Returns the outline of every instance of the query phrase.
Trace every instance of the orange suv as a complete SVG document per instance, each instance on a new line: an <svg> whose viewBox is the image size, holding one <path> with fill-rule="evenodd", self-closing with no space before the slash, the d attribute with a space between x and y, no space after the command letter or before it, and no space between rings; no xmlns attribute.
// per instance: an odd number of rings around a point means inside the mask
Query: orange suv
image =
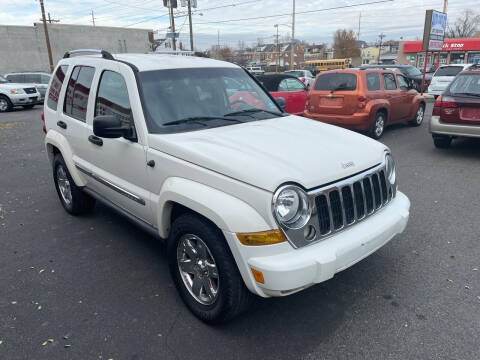
<svg viewBox="0 0 480 360"><path fill-rule="evenodd" d="M382 136L386 125L406 121L413 126L419 126L423 122L425 110L425 100L414 88L404 75L395 71L383 69L344 69L324 72L317 76L316 80L309 93L304 115L312 119L354 130L367 131L371 137L378 139Z"/></svg>

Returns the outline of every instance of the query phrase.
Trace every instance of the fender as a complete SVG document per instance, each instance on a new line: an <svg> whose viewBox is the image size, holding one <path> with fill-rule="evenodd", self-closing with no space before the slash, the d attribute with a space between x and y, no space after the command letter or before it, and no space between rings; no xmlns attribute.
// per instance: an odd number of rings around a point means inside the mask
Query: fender
<svg viewBox="0 0 480 360"><path fill-rule="evenodd" d="M425 100L423 96L418 93L417 93L413 99L412 103L411 104L410 111L408 116L408 120L409 119L415 118L413 117L417 115L415 115L417 111L418 107L420 103L424 103L425 105Z"/></svg>
<svg viewBox="0 0 480 360"><path fill-rule="evenodd" d="M81 187L86 185L86 183L80 176L73 162L73 153L65 137L59 133L51 130L46 133L45 139L45 144L46 150L50 163L53 164L54 154L53 150L53 146L58 148L67 166L68 170L74 181L77 186Z"/></svg>
<svg viewBox="0 0 480 360"><path fill-rule="evenodd" d="M367 104L367 109L370 115L370 120L372 120L379 109L384 108L387 110L388 114L387 123L390 119L391 111L391 107L389 102L387 100L383 99L371 99Z"/></svg>
<svg viewBox="0 0 480 360"><path fill-rule="evenodd" d="M157 219L159 235L163 238L167 238L169 233L170 223L171 209L174 202L182 205L202 215L214 223L222 230L234 233L241 232L256 232L270 230L272 229L258 212L245 202L237 198L206 185L183 178L176 177L172 177L165 180L161 189L158 201L158 206Z"/></svg>

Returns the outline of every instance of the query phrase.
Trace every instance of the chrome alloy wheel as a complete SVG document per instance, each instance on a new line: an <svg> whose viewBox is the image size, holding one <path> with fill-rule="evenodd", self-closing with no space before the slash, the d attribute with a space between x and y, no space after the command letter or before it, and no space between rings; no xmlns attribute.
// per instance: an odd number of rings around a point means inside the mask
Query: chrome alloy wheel
<svg viewBox="0 0 480 360"><path fill-rule="evenodd" d="M3 112L7 110L8 108L8 103L6 99L4 98L0 98L0 111Z"/></svg>
<svg viewBox="0 0 480 360"><path fill-rule="evenodd" d="M62 199L68 207L72 202L72 195L70 183L67 176L66 172L63 166L59 164L56 171L58 188L59 188Z"/></svg>
<svg viewBox="0 0 480 360"><path fill-rule="evenodd" d="M218 270L214 259L208 247L198 236L191 234L185 234L180 239L177 246L177 262L180 274L186 287L195 300L204 305L210 305L214 303L218 297L219 285L219 279Z"/></svg>
<svg viewBox="0 0 480 360"><path fill-rule="evenodd" d="M378 116L377 117L375 123L375 135L379 138L382 134L384 130L385 122L384 116L382 114Z"/></svg>
<svg viewBox="0 0 480 360"><path fill-rule="evenodd" d="M424 118L424 107L420 105L417 111L415 120L418 125L422 123Z"/></svg>

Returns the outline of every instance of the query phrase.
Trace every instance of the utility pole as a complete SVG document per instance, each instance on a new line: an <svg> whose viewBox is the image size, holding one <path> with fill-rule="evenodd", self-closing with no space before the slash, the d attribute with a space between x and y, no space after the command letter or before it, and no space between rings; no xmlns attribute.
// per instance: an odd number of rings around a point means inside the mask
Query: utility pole
<svg viewBox="0 0 480 360"><path fill-rule="evenodd" d="M294 47L295 29L295 11L296 7L295 4L295 0L293 0L292 22L292 32L291 51L291 62L290 67L292 71L294 68Z"/></svg>
<svg viewBox="0 0 480 360"><path fill-rule="evenodd" d="M444 0L443 11L443 13L446 13L447 11L448 0Z"/></svg>
<svg viewBox="0 0 480 360"><path fill-rule="evenodd" d="M217 32L217 42L216 53L216 57L217 61L219 59L220 43L220 33L218 29Z"/></svg>
<svg viewBox="0 0 480 360"><path fill-rule="evenodd" d="M360 40L360 36L361 24L361 13L360 11L359 17L358 30L357 39Z"/></svg>
<svg viewBox="0 0 480 360"><path fill-rule="evenodd" d="M276 69L276 73L278 73L279 64L280 60L280 56L279 41L279 35L278 30L279 26L280 25L276 24L273 26L276 27L276 46L277 54Z"/></svg>
<svg viewBox="0 0 480 360"><path fill-rule="evenodd" d="M45 12L43 0L39 0L41 9L43 26L44 30L46 43L48 56L49 60L50 72L54 73L53 72L54 68L52 54L50 42L45 14Z"/></svg>
<svg viewBox="0 0 480 360"><path fill-rule="evenodd" d="M175 28L175 23L174 18L173 11L172 0L168 1L169 14L170 18L170 28L173 37L172 38L172 48L175 52L176 51L176 47Z"/></svg>
<svg viewBox="0 0 480 360"><path fill-rule="evenodd" d="M379 35L380 41L379 46L379 50L377 62L379 65L380 61L380 57L382 48L382 43L383 39L386 35L382 33Z"/></svg>
<svg viewBox="0 0 480 360"><path fill-rule="evenodd" d="M189 21L190 33L190 45L192 53L194 51L193 34L192 16L191 11L191 0L187 0Z"/></svg>
<svg viewBox="0 0 480 360"><path fill-rule="evenodd" d="M92 8L91 13L93 26L95 27L95 21L94 12Z"/></svg>

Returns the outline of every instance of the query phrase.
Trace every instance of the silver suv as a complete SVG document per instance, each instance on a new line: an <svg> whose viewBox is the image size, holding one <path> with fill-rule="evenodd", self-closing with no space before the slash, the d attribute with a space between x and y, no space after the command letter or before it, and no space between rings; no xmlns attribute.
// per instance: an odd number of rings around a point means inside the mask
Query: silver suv
<svg viewBox="0 0 480 360"><path fill-rule="evenodd" d="M44 99L45 99L45 95L51 75L45 72L17 72L13 73L8 73L4 75L6 79L14 83L27 84L33 84L37 89L41 96L38 99L38 103L43 103Z"/></svg>
<svg viewBox="0 0 480 360"><path fill-rule="evenodd" d="M22 84L9 82L8 80L1 76L0 77L0 112L4 112L9 111L15 106L22 106L25 108L32 108L38 101L40 94L36 88L33 84Z"/></svg>

